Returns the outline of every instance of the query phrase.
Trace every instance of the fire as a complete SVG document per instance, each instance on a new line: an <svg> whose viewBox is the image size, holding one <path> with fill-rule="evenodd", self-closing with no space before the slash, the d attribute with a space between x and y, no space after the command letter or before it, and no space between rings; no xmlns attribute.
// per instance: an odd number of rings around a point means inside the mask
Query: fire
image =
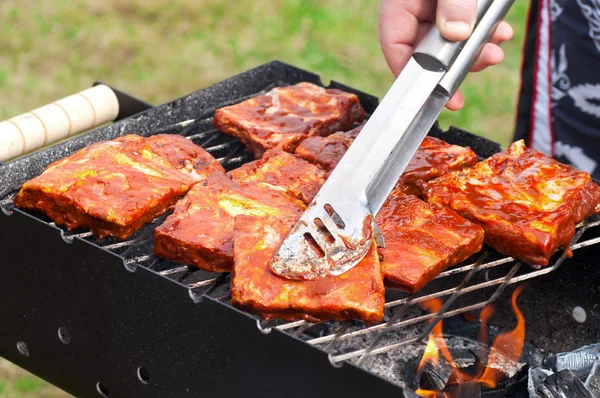
<svg viewBox="0 0 600 398"><path fill-rule="evenodd" d="M506 376L499 368L507 362L516 363L520 358L523 350L525 334L525 321L522 313L517 305L517 299L524 287L520 286L514 291L511 301L512 308L517 319L517 325L513 330L500 334L493 343L489 354L487 363L485 367L480 367L474 376L458 368L443 338L443 327L442 320L436 323L429 337L425 352L418 369L420 375L426 364L438 365L440 352L444 358L454 369L454 373L448 383L461 385L470 382L479 383L492 389ZM480 313L481 326L478 338L482 346L488 346L488 339L487 324L494 311L493 306L485 306ZM443 306L440 299L433 299L421 305L431 313L439 311ZM419 389L415 392L420 396L429 398L447 397L447 394L430 390Z"/></svg>
<svg viewBox="0 0 600 398"><path fill-rule="evenodd" d="M525 321L521 311L517 305L517 299L524 287L520 286L515 291L512 296L511 304L514 312L517 318L517 326L512 331L500 334L495 341L492 346L489 357L487 366L478 381L493 389L503 377L502 372L492 366L506 359L516 362L520 359L523 350L525 334Z"/></svg>
<svg viewBox="0 0 600 398"><path fill-rule="evenodd" d="M438 393L435 391L419 389L415 391L416 394L422 397L429 398L436 398L438 397Z"/></svg>

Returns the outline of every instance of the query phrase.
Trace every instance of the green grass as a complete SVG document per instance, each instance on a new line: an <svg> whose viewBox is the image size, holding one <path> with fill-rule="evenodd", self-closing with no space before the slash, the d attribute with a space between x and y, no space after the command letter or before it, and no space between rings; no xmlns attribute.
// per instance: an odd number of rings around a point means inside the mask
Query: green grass
<svg viewBox="0 0 600 398"><path fill-rule="evenodd" d="M13 116L89 87L96 80L101 80L155 104L163 103L275 58L318 73L327 81L333 79L381 97L393 81L379 48L377 33L378 0L292 0L272 1L240 0L233 2L218 0L88 0L1 0L0 8L0 120ZM461 112L444 112L441 117L442 125L454 125L506 144L512 134L519 81L520 57L528 2L517 0L508 18L515 28L516 38L505 45L506 59L502 65L469 77L462 87L468 102ZM7 378L0 367L0 384L0 397L33 396L34 392L21 390L29 388L47 390L16 377Z"/></svg>
<svg viewBox="0 0 600 398"><path fill-rule="evenodd" d="M64 398L69 396L69 395L48 384L42 380L18 368L6 361L0 358L0 398Z"/></svg>
<svg viewBox="0 0 600 398"><path fill-rule="evenodd" d="M0 86L3 96L0 106L0 119L9 117L86 88L95 80L102 80L153 103L159 104L273 59L285 61L321 74L325 80L334 79L379 96L384 94L392 81L377 41L377 18L379 2L374 0L300 0L270 1L240 0L234 8L221 0L137 1L4 0L0 5L0 40L3 50L0 55ZM516 98L519 84L520 51L528 2L515 3L509 17L516 31L516 38L505 46L507 56L504 64L468 78L463 87L467 100L466 108L456 113L445 112L440 119L444 125L452 124L505 143L511 135Z"/></svg>

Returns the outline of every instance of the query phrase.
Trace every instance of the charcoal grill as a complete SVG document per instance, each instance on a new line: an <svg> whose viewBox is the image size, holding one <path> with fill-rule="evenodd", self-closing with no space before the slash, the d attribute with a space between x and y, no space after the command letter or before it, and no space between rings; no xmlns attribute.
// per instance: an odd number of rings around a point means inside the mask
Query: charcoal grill
<svg viewBox="0 0 600 398"><path fill-rule="evenodd" d="M573 259L558 253L551 267L536 270L485 248L483 253L445 272L415 296L393 291L386 292L386 322L368 327L358 322L312 324L307 322L267 322L231 307L228 274L212 274L153 256L153 229L164 221L166 215L149 224L126 241L109 239L97 240L87 231L67 231L42 216L12 207L12 199L23 182L39 174L50 163L92 143L132 133L148 136L157 133L181 134L207 149L229 170L253 159L239 141L215 131L211 123L214 109L233 104L271 88L305 81L323 85L318 75L275 61L241 74L184 97L146 111L55 146L0 166L0 264L0 355L74 395L83 397L184 396L223 397L305 396L384 397L413 396L411 389L376 363L377 358L425 339L434 321L477 310L494 301L498 302L497 325L510 327L512 320L506 290L509 286L528 281L528 286L519 302L527 320L527 340L547 351L569 350L586 343L600 341L598 300L600 288L596 244L600 242L600 222L592 219L580 225L572 243ZM437 124L429 134L451 143L470 147L483 159L501 150L498 144L455 128L443 132ZM333 81L328 86L356 93L369 114L378 106L376 98ZM421 313L416 304L434 298L446 300L441 311L431 314ZM582 325L573 320L571 312L576 305L585 308L588 318Z"/></svg>

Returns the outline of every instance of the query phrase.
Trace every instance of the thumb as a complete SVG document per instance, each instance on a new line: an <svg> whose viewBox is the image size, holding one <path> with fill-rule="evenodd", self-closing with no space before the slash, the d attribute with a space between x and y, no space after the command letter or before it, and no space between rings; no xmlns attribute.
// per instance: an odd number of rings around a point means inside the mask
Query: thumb
<svg viewBox="0 0 600 398"><path fill-rule="evenodd" d="M436 20L437 25L443 37L452 41L462 41L468 39L472 32L477 16L477 0L438 0Z"/></svg>

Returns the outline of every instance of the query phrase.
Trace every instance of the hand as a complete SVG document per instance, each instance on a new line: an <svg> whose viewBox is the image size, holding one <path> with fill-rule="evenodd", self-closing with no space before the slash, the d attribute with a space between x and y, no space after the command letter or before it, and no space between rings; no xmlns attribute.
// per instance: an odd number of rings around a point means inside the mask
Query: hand
<svg viewBox="0 0 600 398"><path fill-rule="evenodd" d="M415 46L429 29L435 20L441 33L447 40L458 41L466 40L471 34L476 20L477 0L382 0L379 22L380 43L387 62L396 77L409 61ZM472 70L478 72L489 66L500 63L505 55L499 45L512 37L513 33L511 26L505 22L501 22L489 43L485 45ZM464 104L464 98L459 90L447 103L447 108L451 110L459 110Z"/></svg>

